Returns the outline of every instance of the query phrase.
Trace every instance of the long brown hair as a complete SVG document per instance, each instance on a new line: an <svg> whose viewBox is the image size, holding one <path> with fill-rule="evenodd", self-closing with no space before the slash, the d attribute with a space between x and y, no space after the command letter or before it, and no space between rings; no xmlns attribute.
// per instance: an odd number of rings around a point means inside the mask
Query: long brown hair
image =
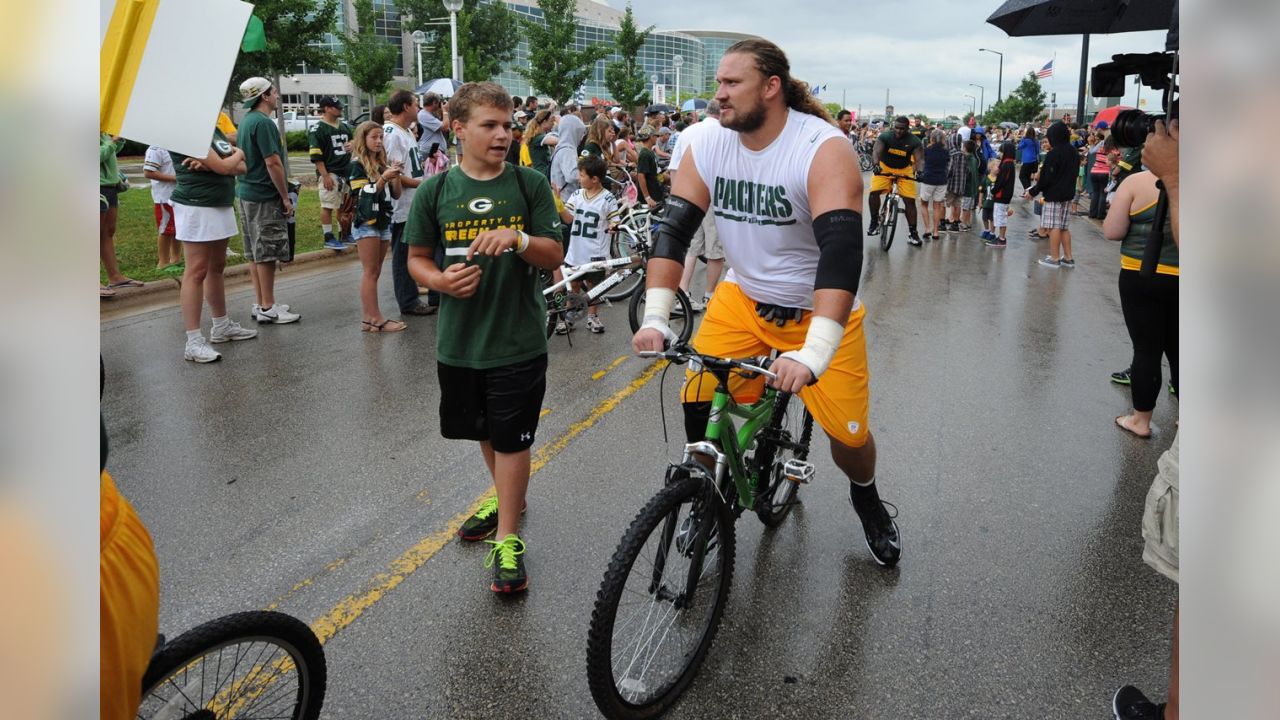
<svg viewBox="0 0 1280 720"><path fill-rule="evenodd" d="M386 170L388 163L385 148L377 153L373 153L368 147L365 139L370 131L383 132L382 128L378 123L371 121L365 121L360 124L356 130L352 143L352 158L361 165L370 181L375 181L382 172Z"/></svg>
<svg viewBox="0 0 1280 720"><path fill-rule="evenodd" d="M747 39L736 42L726 50L725 54L741 53L751 55L754 59L755 68L767 78L774 76L779 77L786 106L801 112L819 117L831 124L835 124L827 110L810 91L809 84L791 77L789 62L783 50L772 42L761 39Z"/></svg>

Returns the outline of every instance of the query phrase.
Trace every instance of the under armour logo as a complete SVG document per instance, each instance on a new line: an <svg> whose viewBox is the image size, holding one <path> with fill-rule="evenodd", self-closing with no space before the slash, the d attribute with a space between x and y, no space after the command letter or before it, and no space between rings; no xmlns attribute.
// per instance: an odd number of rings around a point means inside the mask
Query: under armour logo
<svg viewBox="0 0 1280 720"><path fill-rule="evenodd" d="M523 441L527 441L532 440L532 433L528 432L521 433L520 440Z"/></svg>

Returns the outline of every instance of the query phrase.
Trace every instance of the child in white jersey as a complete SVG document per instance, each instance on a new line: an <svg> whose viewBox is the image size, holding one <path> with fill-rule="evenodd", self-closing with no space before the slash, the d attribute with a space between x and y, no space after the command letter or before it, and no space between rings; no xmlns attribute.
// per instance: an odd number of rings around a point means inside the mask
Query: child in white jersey
<svg viewBox="0 0 1280 720"><path fill-rule="evenodd" d="M602 158L592 155L580 158L578 165L578 179L581 186L565 201L561 216L562 221L571 227L570 239L565 260L566 265L575 266L607 258L609 251L609 235L615 228L619 207L616 197L602 186L608 168ZM572 283L572 292L581 292L592 287L604 279L604 271L591 273ZM604 333L604 327L598 316L598 306L593 305L588 310L587 327L593 333ZM571 327L561 319L555 328L556 334L567 334Z"/></svg>

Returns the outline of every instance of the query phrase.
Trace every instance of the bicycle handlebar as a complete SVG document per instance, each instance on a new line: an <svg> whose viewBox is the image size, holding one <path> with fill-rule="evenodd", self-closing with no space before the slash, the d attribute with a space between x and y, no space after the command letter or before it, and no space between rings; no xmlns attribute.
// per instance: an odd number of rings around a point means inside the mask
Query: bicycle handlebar
<svg viewBox="0 0 1280 720"><path fill-rule="evenodd" d="M777 375L769 370L770 360L766 358L762 364L755 364L760 361L755 357L748 360L738 360L701 354L686 345L679 345L664 351L643 351L639 353L640 357L665 359L675 364L682 364L690 362L696 362L706 368L714 370L742 370L747 372L761 375L771 380L776 380Z"/></svg>

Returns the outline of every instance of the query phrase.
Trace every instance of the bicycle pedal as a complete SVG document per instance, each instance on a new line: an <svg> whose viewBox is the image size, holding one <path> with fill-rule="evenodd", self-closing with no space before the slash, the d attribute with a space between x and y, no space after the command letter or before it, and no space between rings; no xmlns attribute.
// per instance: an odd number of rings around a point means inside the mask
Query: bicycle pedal
<svg viewBox="0 0 1280 720"><path fill-rule="evenodd" d="M795 459L790 459L784 465L783 470L783 474L786 479L799 484L807 484L814 477L816 470L814 465L806 461Z"/></svg>

